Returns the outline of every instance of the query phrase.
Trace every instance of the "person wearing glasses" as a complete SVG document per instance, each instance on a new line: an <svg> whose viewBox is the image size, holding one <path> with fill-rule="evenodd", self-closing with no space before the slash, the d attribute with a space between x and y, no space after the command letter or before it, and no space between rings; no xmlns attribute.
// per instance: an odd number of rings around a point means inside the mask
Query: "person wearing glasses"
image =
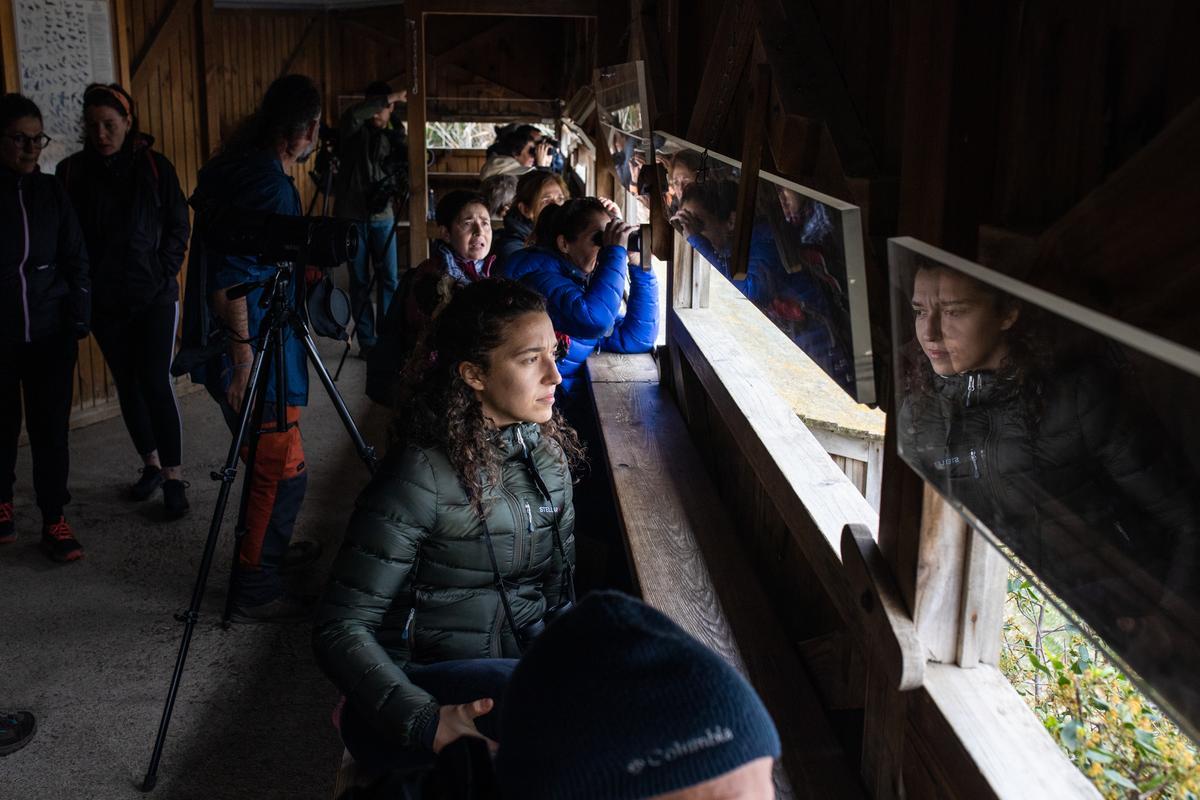
<svg viewBox="0 0 1200 800"><path fill-rule="evenodd" d="M165 156L152 150L153 138L140 132L131 96L118 85L92 84L83 94L84 150L60 162L56 171L78 214L91 264L94 299L93 329L117 387L123 419L143 464L140 478L128 488L129 499L145 501L161 486L167 519L179 519L189 508L182 476L182 424L170 369L174 354L179 305L178 276L184 260L190 228L187 205L174 168Z"/></svg>
<svg viewBox="0 0 1200 800"><path fill-rule="evenodd" d="M0 426L0 543L12 543L16 537L13 498L18 441L22 422L22 399L32 458L34 491L42 519L42 547L54 561L69 562L83 557L83 551L63 513L70 496L67 487L69 466L68 429L79 338L88 335L90 323L90 288L88 260L81 231L74 209L61 185L51 176L41 172L37 162L50 138L43 132L42 113L33 101L16 93L0 97Z"/></svg>

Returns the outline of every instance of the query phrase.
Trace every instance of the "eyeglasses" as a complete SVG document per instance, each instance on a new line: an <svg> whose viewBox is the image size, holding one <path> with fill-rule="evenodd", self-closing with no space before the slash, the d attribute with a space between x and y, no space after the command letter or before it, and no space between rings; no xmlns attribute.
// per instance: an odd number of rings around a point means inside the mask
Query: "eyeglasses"
<svg viewBox="0 0 1200 800"><path fill-rule="evenodd" d="M3 136L15 143L19 149L30 149L39 150L43 149L53 140L47 134L41 133L33 137L18 133L19 134L7 134Z"/></svg>

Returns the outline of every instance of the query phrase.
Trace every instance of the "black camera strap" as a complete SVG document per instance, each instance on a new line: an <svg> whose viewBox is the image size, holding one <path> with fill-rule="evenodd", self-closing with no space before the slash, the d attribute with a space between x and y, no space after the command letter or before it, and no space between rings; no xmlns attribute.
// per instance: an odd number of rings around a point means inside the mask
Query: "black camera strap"
<svg viewBox="0 0 1200 800"><path fill-rule="evenodd" d="M519 649L523 650L523 645L519 631L516 624L507 593L507 589L500 573L492 539L484 513L481 509L479 516L492 569L495 589L499 595L507 622L517 643Z"/></svg>
<svg viewBox="0 0 1200 800"><path fill-rule="evenodd" d="M548 504L552 514L551 521L554 548L558 551L563 565L562 579L560 590L572 604L576 601L573 568L567 559L559 528L559 519L561 512L555 514L553 499L518 429L518 439L522 449L522 459L536 487Z"/></svg>

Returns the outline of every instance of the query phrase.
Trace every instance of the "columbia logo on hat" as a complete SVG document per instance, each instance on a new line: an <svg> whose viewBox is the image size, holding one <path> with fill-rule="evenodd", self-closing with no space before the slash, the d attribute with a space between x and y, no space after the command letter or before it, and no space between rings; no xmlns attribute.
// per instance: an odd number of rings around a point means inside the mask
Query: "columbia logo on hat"
<svg viewBox="0 0 1200 800"><path fill-rule="evenodd" d="M734 734L728 727L708 728L704 734L682 742L676 741L666 748L658 748L652 751L643 758L636 758L629 762L625 769L632 775L640 774L648 767L658 767L669 763L682 756L691 754L722 745L734 739Z"/></svg>

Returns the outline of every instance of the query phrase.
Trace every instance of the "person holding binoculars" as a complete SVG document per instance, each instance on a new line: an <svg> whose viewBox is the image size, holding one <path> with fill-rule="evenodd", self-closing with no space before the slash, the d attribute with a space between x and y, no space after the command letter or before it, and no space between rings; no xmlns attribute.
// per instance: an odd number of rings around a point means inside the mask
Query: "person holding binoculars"
<svg viewBox="0 0 1200 800"><path fill-rule="evenodd" d="M513 253L504 266L504 276L518 280L544 296L556 331L565 343L565 353L558 366L563 376L562 393L573 407L575 379L587 356L598 350L625 353L648 353L656 343L658 318L658 291L654 272L630 267L627 246L636 228L620 219L611 203L607 206L595 198L577 198L560 205L549 205L541 210L534 232L535 247Z"/></svg>
<svg viewBox="0 0 1200 800"><path fill-rule="evenodd" d="M575 556L572 468L583 461L578 438L555 409L558 343L542 297L513 281L487 279L458 288L408 367L410 386L395 418L396 443L357 502L323 598L315 614L314 648L319 665L347 698L338 717L343 740L359 765L369 771L418 770L434 765L434 755L462 737L496 739L501 695L517 658L548 616L571 605Z"/></svg>

